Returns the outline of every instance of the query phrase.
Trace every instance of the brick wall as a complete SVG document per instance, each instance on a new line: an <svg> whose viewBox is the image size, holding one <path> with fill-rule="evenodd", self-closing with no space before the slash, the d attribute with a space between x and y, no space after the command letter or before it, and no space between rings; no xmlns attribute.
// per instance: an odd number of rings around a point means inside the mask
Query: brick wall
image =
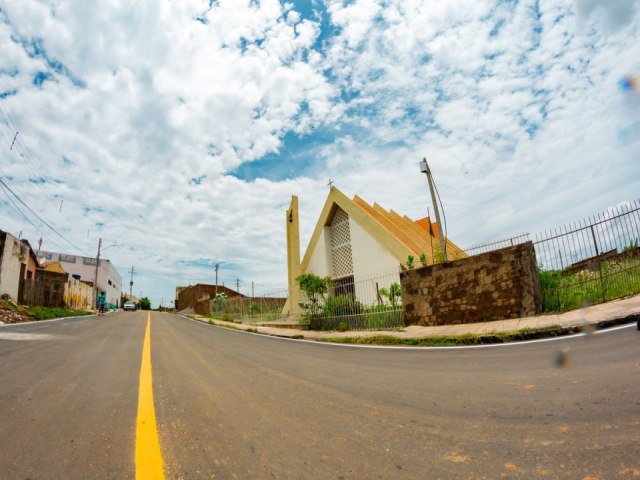
<svg viewBox="0 0 640 480"><path fill-rule="evenodd" d="M184 310L192 307L194 312L201 315L205 315L209 313L209 301L215 297L216 292L226 294L228 298L241 297L245 297L235 291L223 286L219 286L204 284L198 284L184 288L178 293L177 304L177 310Z"/></svg>
<svg viewBox="0 0 640 480"><path fill-rule="evenodd" d="M532 242L522 244L454 261L401 272L402 300L406 325L419 325L428 326L470 323L522 317L541 313L541 294L535 252Z"/></svg>

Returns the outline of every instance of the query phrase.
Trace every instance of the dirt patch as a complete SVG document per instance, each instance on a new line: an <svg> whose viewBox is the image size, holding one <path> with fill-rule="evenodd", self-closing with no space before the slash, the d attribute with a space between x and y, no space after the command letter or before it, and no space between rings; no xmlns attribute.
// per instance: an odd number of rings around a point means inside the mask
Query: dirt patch
<svg viewBox="0 0 640 480"><path fill-rule="evenodd" d="M0 321L6 324L21 323L26 322L34 320L29 316L24 313L5 307L0 305Z"/></svg>

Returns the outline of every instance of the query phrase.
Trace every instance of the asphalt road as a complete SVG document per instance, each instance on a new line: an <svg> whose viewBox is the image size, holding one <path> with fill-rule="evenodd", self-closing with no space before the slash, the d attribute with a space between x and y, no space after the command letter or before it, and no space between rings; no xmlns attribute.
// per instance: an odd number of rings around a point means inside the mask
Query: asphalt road
<svg viewBox="0 0 640 480"><path fill-rule="evenodd" d="M391 479L640 479L640 333L634 327L588 337L488 348L435 350L355 348L277 339L214 327L168 314L152 313L151 348L155 410L166 479ZM136 419L141 358L147 316L145 312L122 312L107 316L0 327L0 479L135 478Z"/></svg>

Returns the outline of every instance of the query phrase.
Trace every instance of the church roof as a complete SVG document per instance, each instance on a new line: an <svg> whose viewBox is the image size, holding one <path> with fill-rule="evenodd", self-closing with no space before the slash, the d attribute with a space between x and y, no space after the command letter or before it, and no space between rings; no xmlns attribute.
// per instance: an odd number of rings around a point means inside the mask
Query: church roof
<svg viewBox="0 0 640 480"><path fill-rule="evenodd" d="M414 256L417 265L419 256L424 253L428 264L434 264L434 257L440 249L438 225L430 221L429 217L414 221L391 210L388 211L376 203L371 205L357 195L350 199L334 186L328 196L302 262L302 270L305 271L322 229L330 224L338 207L346 212L348 216L358 223L369 235L375 239L402 264L406 262L409 255ZM450 240L446 239L448 257L466 257L465 253Z"/></svg>

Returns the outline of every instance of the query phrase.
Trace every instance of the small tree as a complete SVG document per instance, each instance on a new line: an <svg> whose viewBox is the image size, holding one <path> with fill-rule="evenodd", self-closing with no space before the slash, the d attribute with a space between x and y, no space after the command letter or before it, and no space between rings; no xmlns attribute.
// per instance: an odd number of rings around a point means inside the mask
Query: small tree
<svg viewBox="0 0 640 480"><path fill-rule="evenodd" d="M426 255L425 253L421 253L421 254L419 257L420 262L423 267L425 267L427 266L427 262Z"/></svg>
<svg viewBox="0 0 640 480"><path fill-rule="evenodd" d="M393 308L396 309L399 300L401 296L401 287L398 282L394 282L390 285L389 289L385 288L380 289L380 295L388 298Z"/></svg>
<svg viewBox="0 0 640 480"><path fill-rule="evenodd" d="M151 310L151 301L146 297L144 297L139 300L139 308L142 310Z"/></svg>
<svg viewBox="0 0 640 480"><path fill-rule="evenodd" d="M228 301L228 296L224 293L219 293L214 296L213 302L213 311L216 313L226 313L226 309Z"/></svg>
<svg viewBox="0 0 640 480"><path fill-rule="evenodd" d="M329 279L327 278L320 277L312 273L306 273L301 275L296 279L301 289L307 297L308 303L300 302L300 306L307 311L308 311L311 316L317 315L321 305L320 300L324 300L326 294L328 289Z"/></svg>

